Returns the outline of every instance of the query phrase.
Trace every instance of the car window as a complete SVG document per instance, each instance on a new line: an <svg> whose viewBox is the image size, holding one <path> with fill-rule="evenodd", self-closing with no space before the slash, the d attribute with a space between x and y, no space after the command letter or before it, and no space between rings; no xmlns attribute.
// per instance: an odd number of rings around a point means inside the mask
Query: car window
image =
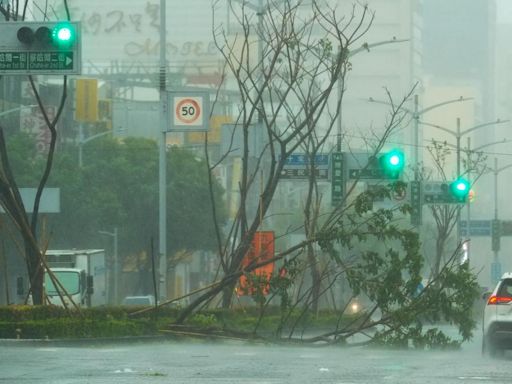
<svg viewBox="0 0 512 384"><path fill-rule="evenodd" d="M512 279L505 279L502 283L498 292L498 295L504 297L512 297Z"/></svg>

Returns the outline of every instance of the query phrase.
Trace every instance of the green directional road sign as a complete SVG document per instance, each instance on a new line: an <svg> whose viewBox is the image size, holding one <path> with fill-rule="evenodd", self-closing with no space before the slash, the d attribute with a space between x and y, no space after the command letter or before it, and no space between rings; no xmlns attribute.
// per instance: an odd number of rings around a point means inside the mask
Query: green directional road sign
<svg viewBox="0 0 512 384"><path fill-rule="evenodd" d="M422 224L422 186L421 181L412 181L410 184L410 196L411 212L410 216L411 224L415 226L418 226Z"/></svg>
<svg viewBox="0 0 512 384"><path fill-rule="evenodd" d="M36 73L39 71L47 73L49 72L64 73L72 73L74 68L74 54L72 51L62 52L31 52L0 52L0 72L5 74L18 73Z"/></svg>
<svg viewBox="0 0 512 384"><path fill-rule="evenodd" d="M363 168L361 169L349 169L349 179L363 179L365 180L382 179L386 178L383 172L380 168Z"/></svg>

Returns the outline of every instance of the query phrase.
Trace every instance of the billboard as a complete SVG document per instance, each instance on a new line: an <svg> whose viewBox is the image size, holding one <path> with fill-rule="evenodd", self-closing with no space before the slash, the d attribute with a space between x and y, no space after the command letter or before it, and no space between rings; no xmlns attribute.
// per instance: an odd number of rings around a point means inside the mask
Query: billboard
<svg viewBox="0 0 512 384"><path fill-rule="evenodd" d="M247 275L242 275L239 280L239 287L237 291L238 296L249 295L254 295L260 293L266 296L269 292L269 282L274 270L274 263L269 263L267 265L257 268ZM245 256L242 262L242 269L254 263L260 263L271 259L274 257L275 245L274 231L258 231L255 234L248 252Z"/></svg>
<svg viewBox="0 0 512 384"><path fill-rule="evenodd" d="M81 21L82 29L83 61L84 67L90 63L139 63L158 66L160 45L160 0L141 1L137 0L73 0L69 5L71 20ZM189 0L180 6L172 6L171 2L167 2L166 11L167 33L166 37L167 57L171 64L201 63L202 66L212 62L217 62L219 58L218 53L212 38L212 7L209 3L205 6L204 0ZM58 18L65 18L65 10L61 0L52 0L50 5ZM216 17L221 17L223 12L218 12Z"/></svg>

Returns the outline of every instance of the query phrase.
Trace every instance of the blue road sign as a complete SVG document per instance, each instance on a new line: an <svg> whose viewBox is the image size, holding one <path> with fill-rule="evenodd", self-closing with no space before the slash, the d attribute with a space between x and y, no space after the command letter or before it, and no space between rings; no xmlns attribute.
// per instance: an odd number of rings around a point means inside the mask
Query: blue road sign
<svg viewBox="0 0 512 384"><path fill-rule="evenodd" d="M286 159L285 166L299 166L304 167L310 164L310 160L309 162L310 155L302 153L293 153ZM329 161L329 154L316 154L314 158L314 162L315 166L320 167L328 167Z"/></svg>
<svg viewBox="0 0 512 384"><path fill-rule="evenodd" d="M470 220L469 236L491 236L491 220ZM461 220L460 224L461 236L468 236L467 224L467 220Z"/></svg>

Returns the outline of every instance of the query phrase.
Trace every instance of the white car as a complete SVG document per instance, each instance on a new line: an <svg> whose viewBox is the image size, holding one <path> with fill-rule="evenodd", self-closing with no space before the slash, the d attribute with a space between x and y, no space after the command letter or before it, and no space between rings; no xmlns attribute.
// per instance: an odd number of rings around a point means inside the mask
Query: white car
<svg viewBox="0 0 512 384"><path fill-rule="evenodd" d="M484 311L483 324L483 336L482 351L492 356L502 354L505 349L512 349L512 273L505 273L500 280L492 293L488 296Z"/></svg>

